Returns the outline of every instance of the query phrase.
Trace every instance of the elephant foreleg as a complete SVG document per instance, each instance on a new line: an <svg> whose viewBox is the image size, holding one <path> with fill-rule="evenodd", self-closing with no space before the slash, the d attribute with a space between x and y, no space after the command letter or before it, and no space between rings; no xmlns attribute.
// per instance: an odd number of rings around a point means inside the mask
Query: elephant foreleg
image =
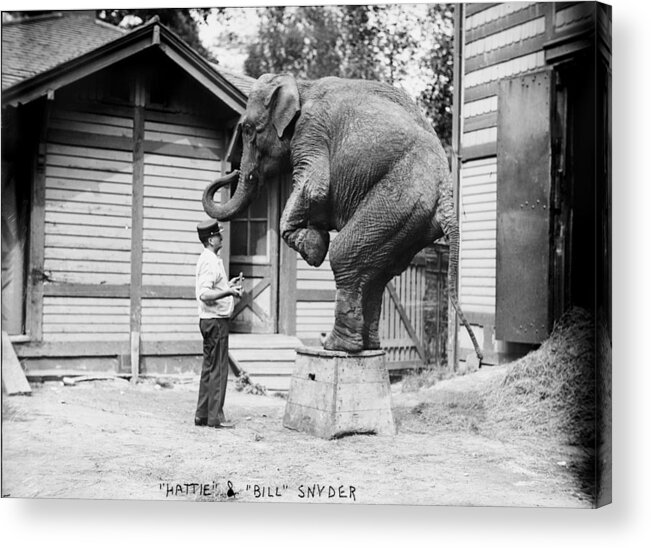
<svg viewBox="0 0 651 548"><path fill-rule="evenodd" d="M313 166L306 175L297 177L297 181L284 209L280 223L281 236L289 246L298 251L310 266L319 266L323 263L329 247L329 232L319 226L326 224L329 172L326 164L320 161L319 168Z"/></svg>

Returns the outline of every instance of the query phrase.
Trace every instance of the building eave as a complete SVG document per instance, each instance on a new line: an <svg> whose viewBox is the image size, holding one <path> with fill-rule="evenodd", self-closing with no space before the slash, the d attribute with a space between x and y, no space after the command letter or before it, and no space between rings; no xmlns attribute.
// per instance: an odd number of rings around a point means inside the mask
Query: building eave
<svg viewBox="0 0 651 548"><path fill-rule="evenodd" d="M240 115L246 106L246 95L215 70L211 65L170 30L159 24L156 19L147 24L87 53L9 87L2 92L2 106L15 106L32 102L40 97L47 96L59 89L125 59L150 48L158 48L211 93Z"/></svg>

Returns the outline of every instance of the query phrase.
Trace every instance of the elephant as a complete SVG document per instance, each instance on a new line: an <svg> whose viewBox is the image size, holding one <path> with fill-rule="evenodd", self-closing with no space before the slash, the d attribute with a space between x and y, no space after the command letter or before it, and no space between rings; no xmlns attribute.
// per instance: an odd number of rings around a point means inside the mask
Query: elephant
<svg viewBox="0 0 651 548"><path fill-rule="evenodd" d="M459 306L457 294L459 231L455 213L452 181L445 153L433 128L416 105L405 93L390 85L375 81L328 77L310 81L298 80L288 74L264 74L257 79L250 92L245 112L239 121L243 148L240 169L216 180L205 188L202 201L205 212L217 220L228 221L240 213L254 200L265 181L278 174L291 173L293 187L281 217L280 232L285 242L313 266L321 265L328 251L336 285L335 324L324 343L324 349L353 353L381 348L378 330L383 292L388 282L406 269L415 255L427 245L446 235L450 246L449 273L449 296L460 320L468 331L480 362L482 358L476 339ZM231 198L224 204L214 202L215 190L236 182L237 186ZM330 243L330 230L339 231Z"/></svg>

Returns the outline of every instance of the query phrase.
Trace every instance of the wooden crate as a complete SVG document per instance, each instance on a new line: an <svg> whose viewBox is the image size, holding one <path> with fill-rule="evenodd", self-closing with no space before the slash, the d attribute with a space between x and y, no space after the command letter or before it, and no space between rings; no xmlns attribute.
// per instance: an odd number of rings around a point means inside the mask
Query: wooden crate
<svg viewBox="0 0 651 548"><path fill-rule="evenodd" d="M283 422L285 427L327 439L335 438L350 434L372 433L382 435L394 435L396 431L391 408L391 392L384 351L365 351L355 354L303 347L296 350L297 355Z"/></svg>

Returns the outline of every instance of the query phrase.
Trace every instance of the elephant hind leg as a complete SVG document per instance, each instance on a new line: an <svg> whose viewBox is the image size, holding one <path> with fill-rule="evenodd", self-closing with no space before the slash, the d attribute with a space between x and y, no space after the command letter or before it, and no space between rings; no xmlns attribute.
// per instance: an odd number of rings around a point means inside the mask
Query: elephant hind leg
<svg viewBox="0 0 651 548"><path fill-rule="evenodd" d="M324 343L325 350L339 350L353 353L358 352L364 349L362 334L362 328L363 324L362 315L362 301L359 291L353 289L351 290L338 287L336 292L335 309L335 322L332 330L327 337Z"/></svg>

